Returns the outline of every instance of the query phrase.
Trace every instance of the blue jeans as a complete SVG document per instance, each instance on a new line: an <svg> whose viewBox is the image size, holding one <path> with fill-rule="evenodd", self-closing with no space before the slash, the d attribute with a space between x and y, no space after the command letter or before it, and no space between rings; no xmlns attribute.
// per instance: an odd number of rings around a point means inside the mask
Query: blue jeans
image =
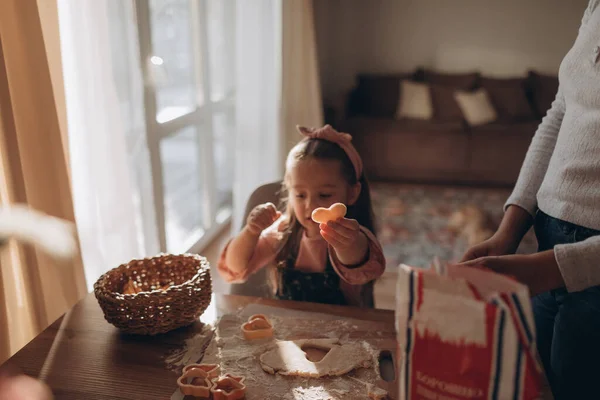
<svg viewBox="0 0 600 400"><path fill-rule="evenodd" d="M569 293L563 288L540 294L533 298L533 309L537 333L537 346L555 400L572 399L577 400L600 399L600 287L596 286L579 292ZM582 241L592 236L600 235L600 231L592 230L557 219L538 211L535 221L535 230L539 245L539 251L551 250L555 245Z"/></svg>

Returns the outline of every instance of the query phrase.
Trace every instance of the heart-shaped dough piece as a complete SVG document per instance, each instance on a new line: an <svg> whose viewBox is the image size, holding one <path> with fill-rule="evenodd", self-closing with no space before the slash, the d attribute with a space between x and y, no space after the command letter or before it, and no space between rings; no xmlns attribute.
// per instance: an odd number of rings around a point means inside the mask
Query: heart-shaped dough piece
<svg viewBox="0 0 600 400"><path fill-rule="evenodd" d="M336 220L345 216L347 212L347 208L344 204L340 203L335 203L328 208L318 208L313 211L311 216L313 220L318 223L326 223L332 220Z"/></svg>

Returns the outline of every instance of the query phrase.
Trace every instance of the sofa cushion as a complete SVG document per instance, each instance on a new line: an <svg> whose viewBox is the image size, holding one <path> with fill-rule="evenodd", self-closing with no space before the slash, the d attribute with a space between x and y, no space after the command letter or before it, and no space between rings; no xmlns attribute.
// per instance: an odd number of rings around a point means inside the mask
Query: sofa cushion
<svg viewBox="0 0 600 400"><path fill-rule="evenodd" d="M425 69L422 74L423 76L423 81L430 84L447 86L462 90L472 90L477 86L480 74L475 72L469 73L441 73Z"/></svg>
<svg viewBox="0 0 600 400"><path fill-rule="evenodd" d="M536 114L528 99L529 86L527 78L508 78L507 79L482 77L480 81L483 88L488 92L493 105L498 115L498 121L508 123L531 121L536 119Z"/></svg>
<svg viewBox="0 0 600 400"><path fill-rule="evenodd" d="M487 134L491 134L525 136L530 140L541 122L537 121L529 121L520 123L508 124L500 122L496 122L476 127L471 127L470 130L473 135Z"/></svg>
<svg viewBox="0 0 600 400"><path fill-rule="evenodd" d="M347 119L344 123L342 130L351 134L362 136L377 132L396 132L394 133L409 131L419 132L425 134L432 132L441 132L457 130L464 130L466 126L461 122L442 122L434 120L429 121L413 119L402 119L398 120L385 118L376 118L360 116Z"/></svg>
<svg viewBox="0 0 600 400"><path fill-rule="evenodd" d="M430 85L432 102L434 111L434 119L439 122L459 122L463 121L463 114L454 96L456 89L452 87L441 85L434 84Z"/></svg>
<svg viewBox="0 0 600 400"><path fill-rule="evenodd" d="M375 117L388 117L393 118L396 112L400 98L400 80L413 80L413 73L404 73L402 74L379 75L373 74L362 74L358 76L358 82L356 92L357 98L355 101L355 111L357 114Z"/></svg>
<svg viewBox="0 0 600 400"><path fill-rule="evenodd" d="M492 181L504 184L514 184L519 174L523 160L538 126L538 121L509 124L494 123L471 128L470 170L474 179L484 181Z"/></svg>
<svg viewBox="0 0 600 400"><path fill-rule="evenodd" d="M346 121L343 130L353 135L353 141L357 149L363 158L365 169L370 177L374 179L400 179L434 181L443 181L461 171L466 171L468 158L468 136L462 123L440 123L435 121L399 120L376 118L357 117Z"/></svg>
<svg viewBox="0 0 600 400"><path fill-rule="evenodd" d="M538 118L541 118L545 116L556 96L559 85L558 77L554 76L540 74L534 71L529 71L529 76L531 88L532 101Z"/></svg>

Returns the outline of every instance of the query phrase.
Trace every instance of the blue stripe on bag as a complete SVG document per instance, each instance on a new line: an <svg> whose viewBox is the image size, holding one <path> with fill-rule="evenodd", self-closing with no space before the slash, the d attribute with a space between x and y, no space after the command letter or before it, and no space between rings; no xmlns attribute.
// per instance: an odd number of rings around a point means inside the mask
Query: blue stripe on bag
<svg viewBox="0 0 600 400"><path fill-rule="evenodd" d="M409 297L407 326L406 339L405 367L405 398L409 400L409 375L410 367L409 369L411 346L412 346L411 339L412 331L411 333L410 322L413 316L414 294L414 272L415 271L411 270L409 276Z"/></svg>
<svg viewBox="0 0 600 400"><path fill-rule="evenodd" d="M520 393L521 373L523 350L521 342L519 340L518 346L517 357L517 361L515 369L514 384L514 394L513 398L514 400L518 400L519 398Z"/></svg>
<svg viewBox="0 0 600 400"><path fill-rule="evenodd" d="M498 400L498 396L499 386L502 364L503 338L503 333L505 321L505 311L500 309L499 310L500 315L498 325L497 345L496 352L496 369L494 379L494 383L492 395L492 400Z"/></svg>
<svg viewBox="0 0 600 400"><path fill-rule="evenodd" d="M524 315L523 309L519 299L518 299L517 295L513 293L512 296L511 296L517 310L519 319L521 324L522 325L528 340L528 345L530 345L533 340L533 336L528 324L528 323Z"/></svg>

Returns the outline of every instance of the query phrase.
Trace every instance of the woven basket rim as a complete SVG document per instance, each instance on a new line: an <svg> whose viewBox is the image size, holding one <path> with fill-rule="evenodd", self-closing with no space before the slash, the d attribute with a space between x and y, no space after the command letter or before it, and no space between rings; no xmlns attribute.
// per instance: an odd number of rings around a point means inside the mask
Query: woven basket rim
<svg viewBox="0 0 600 400"><path fill-rule="evenodd" d="M116 267L111 269L100 276L94 285L94 291L96 296L101 295L106 298L117 299L132 299L139 295L148 296L148 295L159 296L165 295L170 292L191 284L200 279L205 272L210 270L208 260L203 256L197 254L187 253L176 254L166 253L158 253L157 255L148 257L132 259L125 263L123 263ZM200 265L196 273L189 279L179 284L170 286L165 290L159 289L131 294L126 294L109 290L104 285L109 275L131 264L140 262L149 261L155 259L170 258L179 257L192 258L199 261Z"/></svg>

